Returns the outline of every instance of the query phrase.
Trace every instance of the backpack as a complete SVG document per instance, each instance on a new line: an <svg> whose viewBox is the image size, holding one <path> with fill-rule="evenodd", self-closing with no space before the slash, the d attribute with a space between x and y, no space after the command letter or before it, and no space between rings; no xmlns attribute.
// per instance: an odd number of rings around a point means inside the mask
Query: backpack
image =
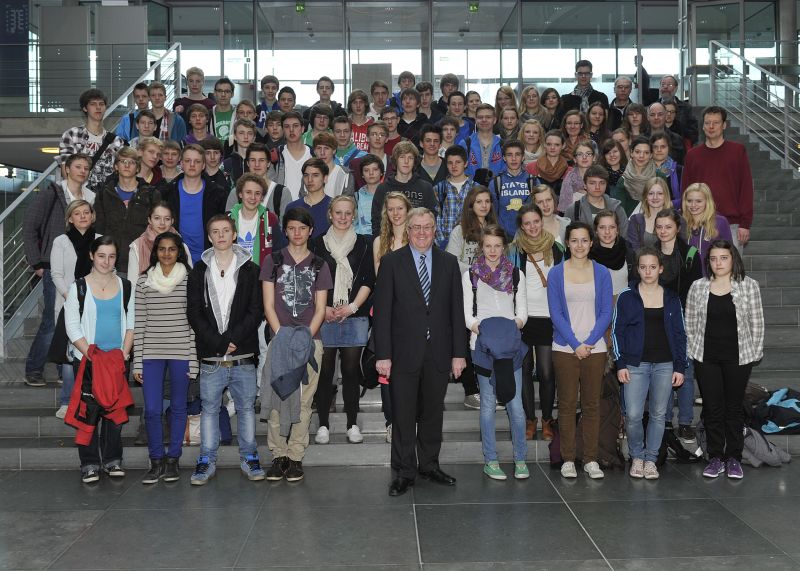
<svg viewBox="0 0 800 571"><path fill-rule="evenodd" d="M769 399L761 403L755 408L754 415L757 427L763 432L769 434L800 434L800 392L786 387L773 392Z"/></svg>
<svg viewBox="0 0 800 571"><path fill-rule="evenodd" d="M619 446L619 436L623 426L619 384L614 370L612 369L603 376L599 409L599 415L600 421L597 454L597 461L602 468L624 468L625 462ZM583 459L583 444L582 431L583 415L577 422L576 441L576 459Z"/></svg>
<svg viewBox="0 0 800 571"><path fill-rule="evenodd" d="M280 207L282 196L285 186L277 183L273 192L272 199L272 204L273 208L272 211L276 216L281 217Z"/></svg>
<svg viewBox="0 0 800 571"><path fill-rule="evenodd" d="M70 342L66 333L65 322L65 307L62 307L58 316L55 328L54 333L48 353L48 361L57 364L69 364L70 362L67 356L67 352ZM84 277L76 279L77 292L79 307L79 316L82 317L84 309L87 289L86 281ZM123 301L124 311L127 313L132 290L132 285L130 281L126 279L122 279L123 291Z"/></svg>

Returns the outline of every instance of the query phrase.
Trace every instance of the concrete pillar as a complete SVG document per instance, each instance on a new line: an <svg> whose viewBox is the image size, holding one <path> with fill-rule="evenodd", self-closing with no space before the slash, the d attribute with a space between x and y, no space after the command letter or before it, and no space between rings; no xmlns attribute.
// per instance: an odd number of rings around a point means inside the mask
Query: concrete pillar
<svg viewBox="0 0 800 571"><path fill-rule="evenodd" d="M779 28L778 29L778 53L780 57L776 63L789 66L798 66L798 48L797 41L798 37L797 22L797 0L778 0L777 4ZM782 74L782 79L791 85L798 85L798 75L795 69L788 73ZM786 101L792 101L791 91L786 89ZM794 100L793 105L797 106L798 102Z"/></svg>

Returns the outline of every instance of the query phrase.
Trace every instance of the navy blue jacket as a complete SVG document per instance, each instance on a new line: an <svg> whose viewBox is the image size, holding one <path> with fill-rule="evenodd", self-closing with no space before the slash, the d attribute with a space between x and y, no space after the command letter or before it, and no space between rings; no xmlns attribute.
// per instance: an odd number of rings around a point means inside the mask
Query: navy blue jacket
<svg viewBox="0 0 800 571"><path fill-rule="evenodd" d="M644 348L645 330L644 305L636 283L629 286L618 295L612 323L612 338L614 357L618 369L623 369L629 366L640 366ZM668 288L663 288L664 296L664 323L669 346L673 359L673 371L684 374L687 365L687 339L684 324L681 302L677 294Z"/></svg>

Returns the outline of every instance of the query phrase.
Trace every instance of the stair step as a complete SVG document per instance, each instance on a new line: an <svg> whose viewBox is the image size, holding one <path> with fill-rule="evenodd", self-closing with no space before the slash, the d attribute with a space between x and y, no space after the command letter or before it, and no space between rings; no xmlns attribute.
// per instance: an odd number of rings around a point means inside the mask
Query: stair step
<svg viewBox="0 0 800 571"><path fill-rule="evenodd" d="M761 370L786 371L793 371L797 372L800 368L800 348L794 347L782 347L778 348L772 347L765 347L764 352L764 357L757 367ZM800 376L798 383L800 385Z"/></svg>
<svg viewBox="0 0 800 571"><path fill-rule="evenodd" d="M765 255L790 255L800 253L800 242L796 242L792 240L751 240L746 247L744 258Z"/></svg>
<svg viewBox="0 0 800 571"><path fill-rule="evenodd" d="M800 270L787 269L783 270L771 269L769 270L755 270L747 273L748 275L757 281L762 288L772 288L776 287L793 288L800 283ZM790 303L788 305L795 305Z"/></svg>
<svg viewBox="0 0 800 571"><path fill-rule="evenodd" d="M796 226L776 226L774 227L755 227L751 228L751 235L754 240L796 240L800 239L800 227Z"/></svg>
<svg viewBox="0 0 800 571"><path fill-rule="evenodd" d="M787 325L771 325L765 329L764 348L781 348L788 347L800 349L800 327Z"/></svg>
<svg viewBox="0 0 800 571"><path fill-rule="evenodd" d="M792 213L785 212L773 214L765 214L756 212L754 216L753 227L768 226L793 226L797 224L800 219Z"/></svg>
<svg viewBox="0 0 800 571"><path fill-rule="evenodd" d="M800 327L800 307L794 306L796 307L763 307L765 321L767 329L769 329L777 325L782 325Z"/></svg>

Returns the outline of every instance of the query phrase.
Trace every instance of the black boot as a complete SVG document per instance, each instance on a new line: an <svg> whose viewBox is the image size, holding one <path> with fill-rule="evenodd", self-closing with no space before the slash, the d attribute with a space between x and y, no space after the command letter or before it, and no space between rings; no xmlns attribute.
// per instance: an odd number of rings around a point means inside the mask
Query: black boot
<svg viewBox="0 0 800 571"><path fill-rule="evenodd" d="M176 481L180 479L179 467L178 458L167 457L165 466L164 477L164 482L172 482Z"/></svg>
<svg viewBox="0 0 800 571"><path fill-rule="evenodd" d="M163 459L150 459L150 469L145 475L142 480L142 484L154 484L158 482L160 478L164 477L165 472L164 461Z"/></svg>

